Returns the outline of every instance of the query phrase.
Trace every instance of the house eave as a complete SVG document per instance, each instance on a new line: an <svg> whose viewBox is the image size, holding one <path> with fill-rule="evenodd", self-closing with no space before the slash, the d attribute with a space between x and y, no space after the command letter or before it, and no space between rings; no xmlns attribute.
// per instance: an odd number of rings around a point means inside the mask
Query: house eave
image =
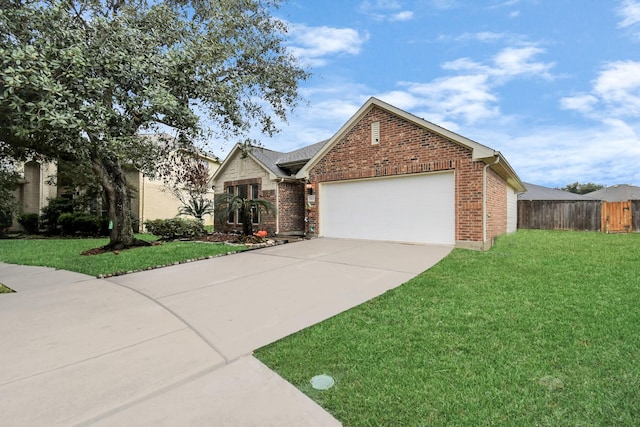
<svg viewBox="0 0 640 427"><path fill-rule="evenodd" d="M367 113L375 107L377 107L396 115L416 125L442 136L455 143L471 150L473 160L479 160L489 158L495 156L496 151L488 147L446 129L440 126L402 110L376 98L371 97L338 131L321 150L305 164L305 166L298 172L297 176L302 179L307 179L310 171L325 154Z"/></svg>
<svg viewBox="0 0 640 427"><path fill-rule="evenodd" d="M507 184L511 187L518 193L527 192L526 187L504 156L498 151L494 151L492 156L474 160L483 162L486 164L507 182Z"/></svg>

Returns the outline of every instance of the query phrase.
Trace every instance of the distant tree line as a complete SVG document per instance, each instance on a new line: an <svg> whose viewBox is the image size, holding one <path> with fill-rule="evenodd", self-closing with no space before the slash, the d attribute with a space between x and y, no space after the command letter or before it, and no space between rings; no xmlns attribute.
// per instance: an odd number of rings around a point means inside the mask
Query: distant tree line
<svg viewBox="0 0 640 427"><path fill-rule="evenodd" d="M558 189L577 194L586 194L595 191L599 190L605 187L604 185L597 184L589 182L590 183L580 183L576 181L576 182L567 185L564 187Z"/></svg>

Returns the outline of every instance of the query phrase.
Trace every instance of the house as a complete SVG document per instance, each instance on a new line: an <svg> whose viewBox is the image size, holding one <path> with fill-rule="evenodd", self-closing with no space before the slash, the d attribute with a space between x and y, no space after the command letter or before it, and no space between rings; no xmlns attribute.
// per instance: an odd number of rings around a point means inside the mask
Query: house
<svg viewBox="0 0 640 427"><path fill-rule="evenodd" d="M640 187L630 185L622 184L620 185L615 185L603 188L586 194L589 198L611 202L621 202L631 200L640 200Z"/></svg>
<svg viewBox="0 0 640 427"><path fill-rule="evenodd" d="M42 208L48 205L48 200L54 198L58 195L57 186L51 181L57 175L57 165L54 163L32 160L17 164L17 171L20 177L17 188L14 193L17 204L21 213L34 213L39 214ZM15 223L12 229L18 225Z"/></svg>
<svg viewBox="0 0 640 427"><path fill-rule="evenodd" d="M234 147L212 178L215 191L235 194L245 198L259 198L271 202L276 208L276 215L253 216L254 227L263 228L273 235L288 236L306 234L305 185L304 180L297 178L296 173L329 141L327 140L287 153L279 152L260 147L245 147L239 143ZM215 229L239 231L242 229L241 219L237 212L225 221L217 219Z"/></svg>
<svg viewBox="0 0 640 427"><path fill-rule="evenodd" d="M529 183L524 183L527 191L518 195L518 200L549 200L547 201L555 200L559 201L582 200L593 200L594 198L588 195L577 194L562 190L542 186Z"/></svg>
<svg viewBox="0 0 640 427"><path fill-rule="evenodd" d="M396 241L400 242L445 244L480 249L490 247L496 236L517 230L517 194L527 190L515 172L501 153L374 98L370 98L330 139L290 153L281 153L265 149L235 147L213 177L215 191L272 199L279 210L276 216L254 219L256 226L275 234L299 233L328 237ZM218 226L238 228L237 215Z"/></svg>
<svg viewBox="0 0 640 427"><path fill-rule="evenodd" d="M573 193L567 191L545 187L525 182L526 192L518 195L518 229L527 229L568 230L600 231L601 205L600 201L593 198L588 194L584 195Z"/></svg>
<svg viewBox="0 0 640 427"><path fill-rule="evenodd" d="M125 168L125 175L132 191L131 207L135 231L140 231L145 221L152 219L168 219L176 216L181 203L165 185L162 180L155 180L133 168ZM59 166L53 162L45 162L32 160L18 165L18 172L22 177L15 193L19 213L40 213L43 208L48 205L49 200L61 195L70 190L55 184ZM200 153L197 158L205 162L211 175L219 168L220 162L216 157ZM213 225L213 217L205 217L205 225ZM19 229L19 225L14 221L11 229Z"/></svg>

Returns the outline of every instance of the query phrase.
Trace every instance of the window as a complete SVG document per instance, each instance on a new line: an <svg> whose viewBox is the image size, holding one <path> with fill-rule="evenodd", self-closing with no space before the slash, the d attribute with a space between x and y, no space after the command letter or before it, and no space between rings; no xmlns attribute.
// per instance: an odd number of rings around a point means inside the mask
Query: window
<svg viewBox="0 0 640 427"><path fill-rule="evenodd" d="M252 206L251 216L252 218L252 223L255 224L260 224L259 211L256 206ZM259 193L258 184L251 184L251 199L254 200L259 198Z"/></svg>
<svg viewBox="0 0 640 427"><path fill-rule="evenodd" d="M246 199L254 200L259 198L259 184L249 184L233 186L227 186L227 193L236 195L241 198ZM228 222L232 224L242 224L242 216L238 210L229 213ZM260 224L260 219L259 210L254 207L251 209L252 224Z"/></svg>
<svg viewBox="0 0 640 427"><path fill-rule="evenodd" d="M234 211L230 211L229 213L228 222L231 223L235 223L235 216L236 212ZM227 189L227 193L233 195L234 193L234 188L233 186L229 186Z"/></svg>

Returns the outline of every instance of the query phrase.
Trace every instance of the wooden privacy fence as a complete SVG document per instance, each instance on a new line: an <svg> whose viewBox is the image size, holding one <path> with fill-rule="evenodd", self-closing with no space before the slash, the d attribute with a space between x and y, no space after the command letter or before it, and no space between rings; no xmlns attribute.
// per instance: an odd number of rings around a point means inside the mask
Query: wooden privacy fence
<svg viewBox="0 0 640 427"><path fill-rule="evenodd" d="M621 202L611 202L591 200L570 201L520 200L518 204L518 228L527 229L571 230L600 231L607 233L617 233L640 232L640 200L636 200Z"/></svg>

